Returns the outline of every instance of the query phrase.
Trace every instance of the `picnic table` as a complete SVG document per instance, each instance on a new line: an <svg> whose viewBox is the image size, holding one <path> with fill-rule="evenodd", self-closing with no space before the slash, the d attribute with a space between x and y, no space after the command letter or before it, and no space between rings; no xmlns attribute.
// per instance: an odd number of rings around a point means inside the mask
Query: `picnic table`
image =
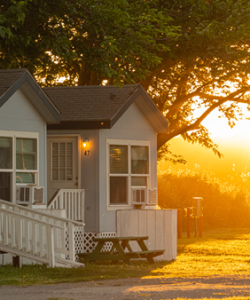
<svg viewBox="0 0 250 300"><path fill-rule="evenodd" d="M120 237L98 238L93 238L93 241L98 243L92 253L78 253L79 258L91 261L108 261L110 260L114 262L118 262L120 260L131 264L130 259L135 258L146 258L149 263L155 263L154 258L155 257L163 254L165 250L148 250L148 249L144 241L149 239L147 235L142 237ZM130 245L131 240L137 242L141 250L142 251L133 251ZM103 247L104 247L105 243L109 243L112 242L112 246L110 251L102 251Z"/></svg>

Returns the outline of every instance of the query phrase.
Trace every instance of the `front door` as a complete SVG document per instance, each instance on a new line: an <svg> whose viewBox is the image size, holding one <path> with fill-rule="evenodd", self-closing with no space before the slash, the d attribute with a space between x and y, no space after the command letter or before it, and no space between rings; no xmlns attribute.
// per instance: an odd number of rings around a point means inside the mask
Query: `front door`
<svg viewBox="0 0 250 300"><path fill-rule="evenodd" d="M48 137L47 144L47 163L48 161L47 170L48 186L47 199L48 203L52 197L58 189L78 189L78 141L77 137Z"/></svg>

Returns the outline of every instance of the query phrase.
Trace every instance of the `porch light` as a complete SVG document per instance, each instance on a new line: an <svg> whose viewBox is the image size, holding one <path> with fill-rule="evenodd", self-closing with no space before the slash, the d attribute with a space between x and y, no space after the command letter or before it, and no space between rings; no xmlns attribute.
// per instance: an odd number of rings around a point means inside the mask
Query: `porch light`
<svg viewBox="0 0 250 300"><path fill-rule="evenodd" d="M83 146L85 149L88 144L89 140L88 138L84 138L83 142Z"/></svg>

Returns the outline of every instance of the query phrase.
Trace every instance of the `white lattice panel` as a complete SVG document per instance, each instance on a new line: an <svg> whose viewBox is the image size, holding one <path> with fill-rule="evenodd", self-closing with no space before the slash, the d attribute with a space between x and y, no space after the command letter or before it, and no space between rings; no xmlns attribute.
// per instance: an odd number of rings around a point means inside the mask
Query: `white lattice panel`
<svg viewBox="0 0 250 300"><path fill-rule="evenodd" d="M76 260L78 260L78 253L83 253L84 251L84 227L82 226L75 226L74 231L74 236L75 252ZM68 233L66 229L65 234L65 241L66 245L65 246L68 251L69 249L69 244ZM69 259L68 255L66 258L67 259Z"/></svg>
<svg viewBox="0 0 250 300"><path fill-rule="evenodd" d="M96 243L94 241L93 243L93 238L97 237L97 233L95 232L84 232L84 240L83 253L88 253L93 252L94 248L96 247Z"/></svg>
<svg viewBox="0 0 250 300"><path fill-rule="evenodd" d="M76 255L78 253L83 253L84 249L84 227L80 226L76 226L78 227L75 227L75 231L74 232L75 236L74 237L75 251Z"/></svg>
<svg viewBox="0 0 250 300"><path fill-rule="evenodd" d="M117 236L116 232L102 232L98 234L98 237L103 238L115 237ZM111 251L113 244L112 242L106 242L103 247L101 251L102 252L107 252Z"/></svg>
<svg viewBox="0 0 250 300"><path fill-rule="evenodd" d="M99 237L102 238L115 237L117 236L116 232L103 232L99 233L93 232L84 232L84 227L75 227L75 238L74 236L75 246L76 260L78 260L78 256L77 253L88 253L92 252L95 248L97 243L93 242L93 238ZM110 251L114 243L110 242L106 242L103 247L102 252L106 252ZM69 249L68 234L66 230L66 235L65 239L67 251Z"/></svg>

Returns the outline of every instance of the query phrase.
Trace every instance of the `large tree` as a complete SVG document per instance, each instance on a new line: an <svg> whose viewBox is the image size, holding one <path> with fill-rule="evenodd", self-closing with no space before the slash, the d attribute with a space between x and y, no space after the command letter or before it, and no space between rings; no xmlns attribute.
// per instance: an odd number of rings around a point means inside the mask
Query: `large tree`
<svg viewBox="0 0 250 300"><path fill-rule="evenodd" d="M232 127L241 116L239 104L243 103L248 105L248 99L250 67L249 51L250 39L250 2L246 0L124 0L75 0L28 0L22 1L6 0L0 7L0 67L4 68L24 66L30 68L43 85L59 85L57 78L65 75L64 85L78 85L100 84L105 79L111 84L141 82L171 125L168 134L158 134L158 146L161 150L161 154L168 152L168 141L174 137L180 135L189 142L198 142L220 155L219 151L210 138L208 131L201 123L213 110L218 109ZM203 111L200 115L194 114L197 107Z"/></svg>
<svg viewBox="0 0 250 300"><path fill-rule="evenodd" d="M150 1L124 0L26 0L21 1L15 0L5 0L0 7L0 68L23 67L28 67L44 85L55 85L59 77L66 76L65 85L79 85L100 84L104 79L108 79L113 83L118 84L143 80L148 75L151 69L160 63L159 51L166 52L170 50L164 40L169 39L175 39L178 35L178 27L168 25L172 19L150 6Z"/></svg>
<svg viewBox="0 0 250 300"><path fill-rule="evenodd" d="M170 0L168 1L158 1L158 8L173 18L171 24L181 26L181 35L170 46L171 52L161 56L162 60L161 65L151 70L151 74L143 82L144 87L148 90L160 110L164 112L170 123L169 134L158 134L158 147L163 145L174 137L180 135L189 142L198 142L206 147L211 149L220 156L220 152L210 138L208 130L200 123L213 111L217 108L223 117L228 119L229 126L233 127L236 121L242 117L240 104L244 103L250 108L249 94L250 88L249 82L250 78L250 59L249 55L250 39L250 1L240 0L231 1L225 0ZM163 153L167 148L167 144L162 149ZM200 108L200 114L197 115L197 108Z"/></svg>

